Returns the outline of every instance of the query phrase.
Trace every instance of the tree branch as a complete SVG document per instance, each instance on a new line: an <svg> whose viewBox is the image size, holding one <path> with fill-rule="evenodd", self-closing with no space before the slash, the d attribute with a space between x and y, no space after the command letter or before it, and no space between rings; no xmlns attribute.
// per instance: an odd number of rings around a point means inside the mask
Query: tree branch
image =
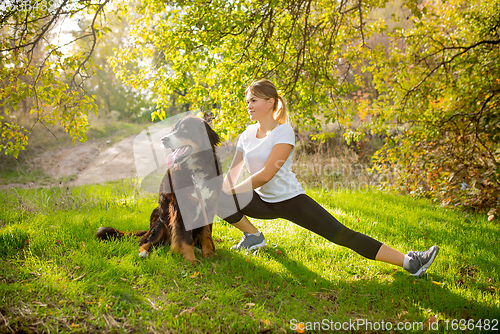
<svg viewBox="0 0 500 334"><path fill-rule="evenodd" d="M444 47L438 51L433 54L434 55L440 53L444 53L445 50L464 50L455 54L448 60L438 63L431 71L427 73L421 81L415 86L408 90L405 96L405 100L409 94L415 91L431 76L441 67L445 66L452 63L456 58L481 45L496 45L500 44L500 40L484 40L486 41L481 41L469 46L464 46ZM426 59L432 55L429 55L418 61L422 61Z"/></svg>
<svg viewBox="0 0 500 334"><path fill-rule="evenodd" d="M81 63L79 65L72 78L71 83L77 86L75 79L78 74L80 74L80 71L83 66L87 63L90 58L91 57L96 45L97 41L97 39L95 27L95 22L99 14L110 0L105 0L98 8L95 14L91 24L92 33L91 34L93 37L93 43L91 49L88 54L85 60Z"/></svg>

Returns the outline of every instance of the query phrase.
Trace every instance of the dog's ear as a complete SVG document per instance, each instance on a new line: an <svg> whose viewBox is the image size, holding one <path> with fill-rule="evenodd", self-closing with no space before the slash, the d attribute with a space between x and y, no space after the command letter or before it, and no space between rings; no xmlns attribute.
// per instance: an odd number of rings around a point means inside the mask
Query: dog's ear
<svg viewBox="0 0 500 334"><path fill-rule="evenodd" d="M185 118L177 120L175 124L174 125L173 129L171 131L172 133L178 130L179 127L182 122Z"/></svg>
<svg viewBox="0 0 500 334"><path fill-rule="evenodd" d="M220 140L219 136L210 126L207 122L204 122L206 129L210 142L211 146L213 147L217 146L220 142Z"/></svg>

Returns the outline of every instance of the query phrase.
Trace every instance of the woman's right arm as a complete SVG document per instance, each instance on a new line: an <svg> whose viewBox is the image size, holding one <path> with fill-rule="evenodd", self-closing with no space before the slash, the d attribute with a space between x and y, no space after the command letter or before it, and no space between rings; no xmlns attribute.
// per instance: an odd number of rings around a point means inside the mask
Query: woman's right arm
<svg viewBox="0 0 500 334"><path fill-rule="evenodd" d="M242 151L237 150L235 154L232 162L228 172L225 177L223 185L223 191L228 194L232 193L231 192L231 189L235 186L244 164L243 153Z"/></svg>

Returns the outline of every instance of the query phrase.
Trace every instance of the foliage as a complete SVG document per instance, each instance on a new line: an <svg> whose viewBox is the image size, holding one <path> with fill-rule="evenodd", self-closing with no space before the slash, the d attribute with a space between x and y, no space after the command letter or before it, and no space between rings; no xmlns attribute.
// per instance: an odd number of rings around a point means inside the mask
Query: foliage
<svg viewBox="0 0 500 334"><path fill-rule="evenodd" d="M99 110L99 115L105 117L114 111L119 113L119 118L125 120L134 121L151 120L150 112L155 108L152 101L154 98L154 91L141 92L123 84L121 80L117 79L107 59L115 54L115 50L123 45L127 45L127 39L129 27L128 23L125 18L117 15L109 15L107 18L107 25L111 30L107 33L99 38L90 58L95 66L95 74L86 81L84 86L88 93L92 95ZM88 39L79 39L76 43L77 48L83 50L89 50L93 41ZM81 20L79 23L79 30L73 32L75 38L83 33L90 24L90 20ZM129 64L132 69L138 69L141 61L139 58Z"/></svg>
<svg viewBox="0 0 500 334"><path fill-rule="evenodd" d="M224 138L234 138L241 130L241 125L249 122L244 103L244 89L254 79L264 77L271 79L290 103L293 111L292 116L294 123L302 129L316 128L321 129L323 123L337 120L348 126L354 111L352 102L339 98L350 95L353 82L350 72L367 37L373 33L380 22L363 20L373 8L383 5L384 1L371 0L363 1L310 0L250 1L171 1L142 1L136 6L127 6L129 19L134 25L131 30L132 46L121 48L119 54L111 61L118 76L135 88L149 89L158 93L159 110L153 116L163 118L165 114L161 107L169 104L171 92L181 92L180 102L190 102L193 108L210 108L217 106L215 125ZM139 71L131 71L125 66L136 59L141 59L149 66Z"/></svg>
<svg viewBox="0 0 500 334"><path fill-rule="evenodd" d="M44 125L60 123L64 130L72 136L74 142L78 139L85 140L88 111L97 110L92 98L83 90L83 82L93 74L90 55L98 37L108 30L100 24L104 9L109 0L101 0L80 2L65 0L61 1L26 1L22 6L17 2L10 2L10 6L4 6L0 12L0 106L2 110L0 131L1 135L0 150L7 154L16 156L28 143L28 136L31 130L19 125L11 115L23 103L28 112L37 116L35 123L40 123ZM61 20L76 17L83 14L92 15L93 18L85 34L77 37L76 39L88 38L92 40L91 49L68 54L62 51L72 43L60 44L54 33Z"/></svg>
<svg viewBox="0 0 500 334"><path fill-rule="evenodd" d="M171 92L183 90L182 100L196 107L219 106L215 125L226 138L233 138L249 120L244 110L243 88L251 81L262 76L272 79L291 105L292 119L300 129L321 128L323 124L336 121L348 128L357 117L374 121L359 131L347 129L345 136L348 141L363 139L366 129L372 133L385 133L388 137L387 144L378 155L378 169L387 175L387 169L399 168L397 189L434 197L449 205L469 205L477 207L493 207L498 204L499 184L499 138L498 128L499 56L498 52L499 8L498 1L396 1L388 4L384 1L283 1L172 1L167 5L161 1L144 1L129 11L136 24L132 31L133 47L123 48L113 61L114 69L122 79L135 87L150 88L158 92L160 106L167 103ZM150 60L149 67L137 72L127 70L126 65L137 58ZM154 116L165 117L160 108ZM316 139L323 139L329 134L321 133Z"/></svg>
<svg viewBox="0 0 500 334"><path fill-rule="evenodd" d="M393 44L389 52L372 53L375 60L369 64L380 96L372 111L377 117L372 129L379 131L398 128L397 135L388 139L385 146L375 158L380 171L398 167L398 179L394 187L413 193L433 197L446 205L479 208L494 208L500 206L500 6L499 0L487 1L453 1L429 1L416 6L409 6L412 12L410 29L395 28L388 34ZM416 5L411 1L407 5Z"/></svg>
<svg viewBox="0 0 500 334"><path fill-rule="evenodd" d="M346 128L345 137L348 141L361 140L366 132L381 133L387 136L386 146L376 155L377 167L384 175L398 167L397 189L436 198L446 205L462 205L480 208L498 206L500 189L499 134L499 52L500 6L498 0L479 1L355 0L277 0L193 1L133 0L115 5L114 10L125 15L130 25L127 41L110 61L118 77L136 92L153 92L158 96L153 118L166 118L173 107L217 109L214 125L224 139L234 138L250 120L245 111L243 90L253 79L264 77L271 79L290 103L292 120L300 130L317 129L317 140L332 134L322 132L324 123L336 122ZM23 100L30 97L42 123L59 121L75 137L84 137L86 111L96 104L83 91L82 81L92 73L90 53L78 52L70 56L61 54L57 46L44 42L45 34L62 13L74 14L85 9L94 16L91 23L91 51L95 49L99 35L111 30L107 27L98 29L98 20L107 2L79 2L69 8L64 0L55 12L48 13L41 10L2 12L2 36L16 29L24 32L2 40L2 78L1 100L7 113ZM26 131L4 118L2 122L2 150L15 155L27 142ZM357 131L353 128L354 120L373 121Z"/></svg>

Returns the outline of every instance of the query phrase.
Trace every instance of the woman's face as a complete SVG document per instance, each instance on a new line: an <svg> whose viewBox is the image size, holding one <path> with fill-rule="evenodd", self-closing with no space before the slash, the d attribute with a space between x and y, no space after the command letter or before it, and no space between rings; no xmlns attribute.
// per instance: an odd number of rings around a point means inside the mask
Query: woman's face
<svg viewBox="0 0 500 334"><path fill-rule="evenodd" d="M259 98L254 95L249 91L246 96L247 109L249 113L250 117L252 121L257 121L265 117L272 116L272 107L274 103L274 98L267 99Z"/></svg>

